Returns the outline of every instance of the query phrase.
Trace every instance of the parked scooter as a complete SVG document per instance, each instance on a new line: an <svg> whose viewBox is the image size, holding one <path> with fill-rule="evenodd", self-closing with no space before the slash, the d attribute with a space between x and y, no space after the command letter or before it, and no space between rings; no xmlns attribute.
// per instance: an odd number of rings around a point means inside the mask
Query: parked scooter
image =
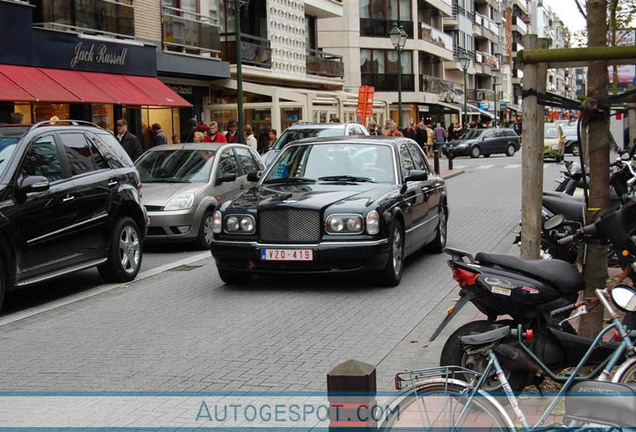
<svg viewBox="0 0 636 432"><path fill-rule="evenodd" d="M511 256L479 253L474 258L464 251L445 249L451 257L448 263L460 288L460 297L431 337L432 341L466 303L471 302L487 316L487 320L469 322L454 332L445 343L440 360L441 365L458 365L479 371L488 361L478 352L465 351L459 337L483 332L502 326L520 324L534 334L531 350L551 370L556 371L578 364L593 340L578 336L567 320L571 304L575 303L579 292L586 286L582 275L569 263L559 260L523 260ZM604 218L562 239L561 244L577 240L602 240L609 241L630 270L636 266L636 241L629 234L636 225L636 200L632 200ZM509 353L503 367L513 390L520 391L537 377L538 366L518 347L518 343L511 339ZM589 364L600 364L615 347L609 343L594 350ZM488 383L491 391L499 388L499 381L494 376ZM513 319L497 320L507 315ZM549 313L560 309L564 312L554 314Z"/></svg>

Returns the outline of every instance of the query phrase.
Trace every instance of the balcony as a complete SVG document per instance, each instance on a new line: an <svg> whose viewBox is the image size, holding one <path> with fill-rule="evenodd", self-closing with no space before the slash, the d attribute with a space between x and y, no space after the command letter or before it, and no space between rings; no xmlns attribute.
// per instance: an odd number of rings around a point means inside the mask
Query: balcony
<svg viewBox="0 0 636 432"><path fill-rule="evenodd" d="M218 57L221 47L219 32L219 26L210 19L209 17L175 8L163 6L163 42L165 47L171 51L182 51L191 54L198 54L209 53L214 57Z"/></svg>
<svg viewBox="0 0 636 432"><path fill-rule="evenodd" d="M476 62L488 67L488 68L493 67L499 67L499 64L497 59L494 55L490 55L490 54L478 51L476 51L475 54L475 60ZM490 72L489 69L488 72Z"/></svg>
<svg viewBox="0 0 636 432"><path fill-rule="evenodd" d="M519 42L513 42L512 45L512 52L515 53L516 53L524 49L523 45Z"/></svg>
<svg viewBox="0 0 636 432"><path fill-rule="evenodd" d="M516 16L512 18L512 30L517 32L524 36L528 33L528 26L520 17Z"/></svg>
<svg viewBox="0 0 636 432"><path fill-rule="evenodd" d="M125 36L133 39L135 32L134 11L131 0L118 2L107 0L85 0L81 1L71 0L41 0L41 10L42 22L37 25L45 28L80 31L91 30L96 33L113 36Z"/></svg>
<svg viewBox="0 0 636 432"><path fill-rule="evenodd" d="M342 56L328 54L318 50L307 49L306 60L306 72L308 75L321 76L336 78L344 78L344 65Z"/></svg>
<svg viewBox="0 0 636 432"><path fill-rule="evenodd" d="M453 37L435 28L424 23L420 23L421 27L421 39L428 42L451 51L453 50Z"/></svg>
<svg viewBox="0 0 636 432"><path fill-rule="evenodd" d="M485 100L494 101L494 96L495 94L493 90L487 89L469 89L467 93L467 97L469 102L474 103Z"/></svg>
<svg viewBox="0 0 636 432"><path fill-rule="evenodd" d="M474 23L484 29L488 30L493 33L497 38L499 34L499 25L494 21L478 13L474 13Z"/></svg>
<svg viewBox="0 0 636 432"><path fill-rule="evenodd" d="M424 92L439 94L444 92L453 90L454 86L454 82L444 80L440 78L428 75L420 74L420 90Z"/></svg>
<svg viewBox="0 0 636 432"><path fill-rule="evenodd" d="M405 30L409 39L413 39L413 21L400 21L379 19L360 18L360 36L375 37L381 37L388 38L390 30L396 22Z"/></svg>
<svg viewBox="0 0 636 432"><path fill-rule="evenodd" d="M271 65L272 50L269 40L243 33L241 33L241 56L242 64L260 67L270 69ZM234 33L226 33L221 35L221 52L222 58L232 64L236 64L236 41Z"/></svg>
<svg viewBox="0 0 636 432"><path fill-rule="evenodd" d="M361 82L363 86L374 86L376 91L382 91L389 92L391 91L398 92L398 74L381 74L361 73ZM414 74L402 74L402 91L414 91Z"/></svg>

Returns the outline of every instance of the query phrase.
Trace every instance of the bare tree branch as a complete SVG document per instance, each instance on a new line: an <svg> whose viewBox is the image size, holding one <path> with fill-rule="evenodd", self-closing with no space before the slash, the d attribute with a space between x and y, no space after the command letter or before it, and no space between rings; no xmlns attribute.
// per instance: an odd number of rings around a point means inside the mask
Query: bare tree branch
<svg viewBox="0 0 636 432"><path fill-rule="evenodd" d="M579 11L583 17L587 20L587 15L580 2L580 0L574 0Z"/></svg>

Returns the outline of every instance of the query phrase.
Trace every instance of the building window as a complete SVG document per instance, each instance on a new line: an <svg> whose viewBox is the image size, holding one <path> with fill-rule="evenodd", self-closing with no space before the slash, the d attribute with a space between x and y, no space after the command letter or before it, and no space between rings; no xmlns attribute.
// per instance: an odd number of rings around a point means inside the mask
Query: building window
<svg viewBox="0 0 636 432"><path fill-rule="evenodd" d="M367 85L374 86L377 91L397 91L398 87L398 65L397 61L398 57L395 50L383 50L361 49L361 69L362 85ZM408 51L403 51L401 56L402 72L402 91L414 91L414 79L412 61L412 52Z"/></svg>
<svg viewBox="0 0 636 432"><path fill-rule="evenodd" d="M411 10L411 0L360 0L360 32L361 36L383 37L387 37L391 28L393 23L397 23L403 27L409 38L413 38L413 26Z"/></svg>

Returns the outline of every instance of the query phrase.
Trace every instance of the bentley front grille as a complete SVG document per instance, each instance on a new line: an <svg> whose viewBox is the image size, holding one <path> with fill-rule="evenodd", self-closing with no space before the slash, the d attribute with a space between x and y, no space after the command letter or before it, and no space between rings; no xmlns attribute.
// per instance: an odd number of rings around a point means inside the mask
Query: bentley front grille
<svg viewBox="0 0 636 432"><path fill-rule="evenodd" d="M311 210L289 209L273 209L260 212L259 217L259 222L260 242L308 243L315 243L320 241L321 235L321 221L319 212Z"/></svg>

